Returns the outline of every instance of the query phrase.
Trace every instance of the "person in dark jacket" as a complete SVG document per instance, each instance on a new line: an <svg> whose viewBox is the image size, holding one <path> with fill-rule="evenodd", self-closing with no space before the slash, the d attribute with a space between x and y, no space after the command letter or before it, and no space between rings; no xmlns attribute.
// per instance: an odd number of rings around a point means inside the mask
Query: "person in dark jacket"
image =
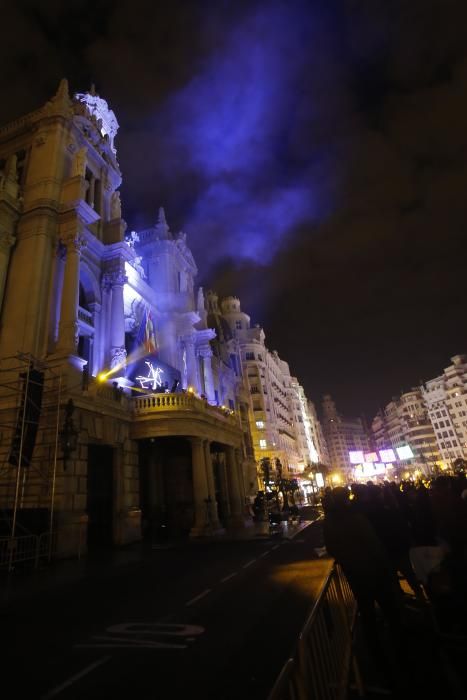
<svg viewBox="0 0 467 700"><path fill-rule="evenodd" d="M379 646L375 603L377 603L390 627L394 630L398 630L400 626L402 607L396 573L382 544L366 516L361 512L354 510L348 496L348 489L340 487L334 489L325 502L325 516L323 528L325 545L328 552L341 566L356 599L363 627L369 643L374 647Z"/></svg>

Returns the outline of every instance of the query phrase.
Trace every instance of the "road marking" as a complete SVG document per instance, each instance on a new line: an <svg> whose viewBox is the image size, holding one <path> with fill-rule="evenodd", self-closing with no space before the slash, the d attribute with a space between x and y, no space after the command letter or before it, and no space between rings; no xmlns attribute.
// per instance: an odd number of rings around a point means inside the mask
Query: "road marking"
<svg viewBox="0 0 467 700"><path fill-rule="evenodd" d="M63 690L71 685L92 671L96 668L102 665L111 659L111 656L105 656L93 663L86 667L78 673L72 676L67 680L65 682L49 691L46 695L42 696L41 700L47 700L60 694Z"/></svg>
<svg viewBox="0 0 467 700"><path fill-rule="evenodd" d="M259 555L260 557L261 558L266 556L270 553L269 549L268 551L266 551Z"/></svg>
<svg viewBox="0 0 467 700"><path fill-rule="evenodd" d="M280 546L281 545L275 545L274 548L273 546L271 551L278 549Z"/></svg>
<svg viewBox="0 0 467 700"><path fill-rule="evenodd" d="M114 649L119 648L148 649L187 649L186 641L194 641L196 637L204 633L204 628L200 626L157 622L159 623L122 623L110 626L105 630L105 634L93 636L89 642L75 645L75 648L109 648ZM176 637L183 638L175 642L168 641L167 637Z"/></svg>
<svg viewBox="0 0 467 700"><path fill-rule="evenodd" d="M201 599L208 595L211 591L211 589L207 589L194 598L189 601L184 605L189 606L190 606Z"/></svg>
<svg viewBox="0 0 467 700"><path fill-rule="evenodd" d="M256 562L256 559L252 559L254 560L251 560L244 565L243 566L242 568L245 569L247 568Z"/></svg>
<svg viewBox="0 0 467 700"><path fill-rule="evenodd" d="M237 575L237 572L235 572L227 576L222 579L221 578L221 583L223 583L229 580Z"/></svg>

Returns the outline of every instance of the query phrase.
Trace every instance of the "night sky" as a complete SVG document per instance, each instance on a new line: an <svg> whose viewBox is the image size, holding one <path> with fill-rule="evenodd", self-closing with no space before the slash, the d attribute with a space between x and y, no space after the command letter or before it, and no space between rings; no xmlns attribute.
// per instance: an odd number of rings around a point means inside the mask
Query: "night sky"
<svg viewBox="0 0 467 700"><path fill-rule="evenodd" d="M440 373L452 355L467 351L466 297L467 153L467 3L463 0L330 0L242 2L238 0L149 2L101 0L5 3L1 0L2 38L0 45L0 124L39 107L55 92L60 78L67 77L72 91L83 92L93 83L115 112L121 126L116 142L124 182L122 188L123 214L130 230L152 225L162 204L173 231L184 230L200 270L198 284L240 297L245 311L265 329L268 348L277 349L318 405L324 392L332 393L342 411L370 417L395 394Z"/></svg>

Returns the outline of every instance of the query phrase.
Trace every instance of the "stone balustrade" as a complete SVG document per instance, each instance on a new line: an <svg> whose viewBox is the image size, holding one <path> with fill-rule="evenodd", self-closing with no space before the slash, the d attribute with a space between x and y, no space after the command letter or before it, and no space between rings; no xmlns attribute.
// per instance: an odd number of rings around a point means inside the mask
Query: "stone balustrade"
<svg viewBox="0 0 467 700"><path fill-rule="evenodd" d="M216 406L212 406L202 399L190 393L162 393L156 394L146 395L132 399L134 413L138 415L156 412L167 411L187 411L199 413L205 413L217 419L220 419L234 425L238 424L235 415L228 409Z"/></svg>

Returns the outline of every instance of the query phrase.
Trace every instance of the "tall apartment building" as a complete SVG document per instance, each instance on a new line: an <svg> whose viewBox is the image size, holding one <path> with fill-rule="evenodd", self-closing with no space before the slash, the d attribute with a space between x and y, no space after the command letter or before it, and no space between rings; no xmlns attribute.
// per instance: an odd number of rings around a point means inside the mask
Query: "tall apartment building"
<svg viewBox="0 0 467 700"><path fill-rule="evenodd" d="M118 122L108 103L93 92L70 96L65 79L48 104L0 128L0 417L2 424L0 447L0 506L6 521L33 528L33 514L56 533L62 553L81 537L89 543L120 544L141 538L141 523L165 522L174 531L194 536L245 525L245 492L249 481L248 468L249 448L245 441L244 402L237 391L240 382L229 354L212 352L216 333L207 326L202 291L195 289L196 266L183 233L172 234L162 210L155 226L127 236L118 189L122 180L115 144Z"/></svg>
<svg viewBox="0 0 467 700"><path fill-rule="evenodd" d="M445 368L441 375L426 382L421 391L436 438L443 465L448 468L458 458L467 459L467 355L457 355L451 358L452 364Z"/></svg>
<svg viewBox="0 0 467 700"><path fill-rule="evenodd" d="M350 480L353 476L353 467L350 462L349 451L359 450L368 452L370 443L363 421L359 418L345 418L338 413L335 403L330 395L324 395L322 404L323 418L322 422L324 435L329 455L329 459L332 469L340 473L345 478Z"/></svg>
<svg viewBox="0 0 467 700"><path fill-rule="evenodd" d="M226 297L221 304L222 313L229 326L230 330L240 344L243 371L247 382L251 403L251 430L254 452L258 463L262 457L269 457L273 465L278 458L289 476L299 475L306 464L316 460L317 455L311 430L311 423L304 391L296 379L291 376L288 364L280 358L277 352L268 350L263 329L258 325L251 327L250 317L241 308L240 299L233 297Z"/></svg>
<svg viewBox="0 0 467 700"><path fill-rule="evenodd" d="M298 449L301 456L300 465L303 469L307 466L320 462L315 432L316 428L309 410L309 405L303 387L299 384L298 380L294 377L291 382L292 395L291 402L293 413L293 419L297 441Z"/></svg>
<svg viewBox="0 0 467 700"><path fill-rule="evenodd" d="M318 458L318 463L327 467L330 465L330 460L329 453L321 421L319 420L315 405L312 401L308 401L308 413L310 420L311 431L314 445L315 446Z"/></svg>
<svg viewBox="0 0 467 700"><path fill-rule="evenodd" d="M418 472L428 475L438 466L440 457L437 446L435 434L427 412L422 393L419 388L414 388L398 397L394 397L386 406L384 410L379 412L372 422L373 441L375 446L378 450L390 448L394 450L408 444L413 453L413 458L401 462L397 459L395 464L401 472Z"/></svg>

